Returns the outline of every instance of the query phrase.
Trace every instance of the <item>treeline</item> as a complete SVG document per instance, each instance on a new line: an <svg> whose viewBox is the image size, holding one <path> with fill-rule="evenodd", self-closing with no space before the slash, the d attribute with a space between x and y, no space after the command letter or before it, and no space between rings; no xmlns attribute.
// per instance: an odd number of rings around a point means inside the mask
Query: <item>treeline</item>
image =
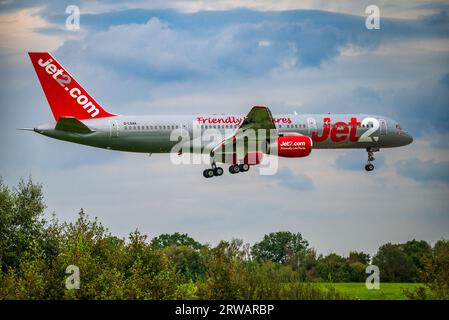
<svg viewBox="0 0 449 320"><path fill-rule="evenodd" d="M424 241L411 240L403 244L388 244L381 246L373 258L362 252L351 252L347 258L333 253L325 256L317 254L300 233L277 232L266 235L261 241L251 246L240 240L222 241L216 246L199 243L184 233L166 234L150 239L136 231L132 232L126 240L113 235L96 219L91 219L81 210L76 221L71 223L60 222L54 217L48 222L43 217L45 207L41 186L29 180L20 182L16 188L9 188L0 179L0 299L343 299L347 298L328 286L317 285L313 282L364 282L367 276L365 269L370 263L379 266L381 281L405 282L424 281L427 288L407 293L410 298L449 298L449 241L441 240L432 247ZM79 268L79 289L67 288L66 281L74 274L66 274L67 267L73 265Z"/></svg>

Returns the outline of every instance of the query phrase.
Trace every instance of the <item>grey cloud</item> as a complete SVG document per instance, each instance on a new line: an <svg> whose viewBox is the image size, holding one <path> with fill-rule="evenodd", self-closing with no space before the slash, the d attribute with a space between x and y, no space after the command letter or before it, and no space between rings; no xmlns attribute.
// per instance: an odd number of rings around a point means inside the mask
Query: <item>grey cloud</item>
<svg viewBox="0 0 449 320"><path fill-rule="evenodd" d="M411 159L400 161L396 164L396 169L399 174L403 176L411 178L419 182L429 182L433 181L442 182L449 185L449 162L447 161L437 162L433 160L429 160L425 161L415 158Z"/></svg>
<svg viewBox="0 0 449 320"><path fill-rule="evenodd" d="M276 174L269 177L277 182L278 186L289 189L294 190L304 191L313 189L313 183L311 179L306 175L302 173L294 173L290 168L286 167L282 167L278 169Z"/></svg>
<svg viewBox="0 0 449 320"><path fill-rule="evenodd" d="M342 170L363 171L367 160L367 152L363 149L358 150L354 150L343 153L345 154L340 155L336 158L335 165L337 169ZM372 163L375 165L376 169L384 167L385 163L385 159L384 155L379 152L374 154L376 160Z"/></svg>

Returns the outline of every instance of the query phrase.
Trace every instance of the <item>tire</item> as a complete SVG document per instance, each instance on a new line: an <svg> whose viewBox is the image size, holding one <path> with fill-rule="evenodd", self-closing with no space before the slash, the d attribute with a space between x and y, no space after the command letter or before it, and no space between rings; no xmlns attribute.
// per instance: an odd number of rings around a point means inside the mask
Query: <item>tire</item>
<svg viewBox="0 0 449 320"><path fill-rule="evenodd" d="M247 164L241 164L239 167L240 172L247 172L250 168L251 167Z"/></svg>
<svg viewBox="0 0 449 320"><path fill-rule="evenodd" d="M224 172L222 168L220 167L216 167L214 170L214 175L217 176L221 176L223 173Z"/></svg>
<svg viewBox="0 0 449 320"><path fill-rule="evenodd" d="M210 178L214 176L214 170L210 169L207 169L203 171L203 176L206 178Z"/></svg>
<svg viewBox="0 0 449 320"><path fill-rule="evenodd" d="M229 167L229 171L231 174L235 174L239 172L240 170L239 166L237 165L232 165Z"/></svg>
<svg viewBox="0 0 449 320"><path fill-rule="evenodd" d="M374 165L372 164L368 164L365 166L365 170L369 172L374 170Z"/></svg>

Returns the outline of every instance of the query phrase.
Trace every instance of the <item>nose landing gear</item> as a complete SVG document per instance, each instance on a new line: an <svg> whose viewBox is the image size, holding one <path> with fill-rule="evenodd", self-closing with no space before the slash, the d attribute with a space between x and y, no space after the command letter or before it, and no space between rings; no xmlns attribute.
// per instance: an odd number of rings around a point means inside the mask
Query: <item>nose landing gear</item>
<svg viewBox="0 0 449 320"><path fill-rule="evenodd" d="M380 149L378 148L368 147L366 150L368 154L368 160L366 165L365 166L365 170L369 172L374 170L374 166L371 162L375 160L374 156L374 152L378 152Z"/></svg>

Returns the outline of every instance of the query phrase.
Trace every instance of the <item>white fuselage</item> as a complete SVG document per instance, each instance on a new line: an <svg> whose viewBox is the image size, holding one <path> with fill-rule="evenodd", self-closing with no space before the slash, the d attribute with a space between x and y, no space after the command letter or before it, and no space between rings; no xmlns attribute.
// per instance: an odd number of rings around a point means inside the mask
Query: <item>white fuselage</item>
<svg viewBox="0 0 449 320"><path fill-rule="evenodd" d="M60 130L55 130L55 124L48 124L37 127L34 131L53 138L96 147L130 152L153 153L169 153L178 140L171 137L174 130L181 130L184 134L188 134L191 141L201 131L200 140L201 150L208 145L209 140L203 138L205 132L214 132L226 137L236 131L245 118L241 115L156 116L116 116L104 118L81 120L92 132L88 134L82 134ZM413 142L412 137L395 121L386 117L362 114L281 114L272 116L279 134L290 135L305 135L311 137L313 142L313 148L319 149L326 148L386 148L403 146Z"/></svg>

